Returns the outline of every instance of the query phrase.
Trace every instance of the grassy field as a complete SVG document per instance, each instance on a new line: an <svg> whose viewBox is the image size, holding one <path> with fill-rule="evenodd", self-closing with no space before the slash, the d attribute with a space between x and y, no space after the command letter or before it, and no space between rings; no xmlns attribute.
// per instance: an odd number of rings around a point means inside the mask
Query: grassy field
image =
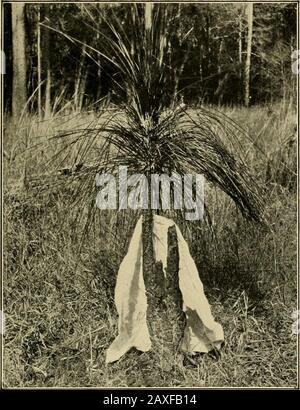
<svg viewBox="0 0 300 410"><path fill-rule="evenodd" d="M205 355L189 360L177 350L179 322L172 308L157 313L156 328L152 352L142 354L132 350L117 363L105 365L105 351L117 333L117 316L113 299L117 269L124 256L137 215L129 214L118 226L117 232L111 232L110 221L117 216L113 214L97 215L104 223L95 225L84 242L79 236L68 205L68 187L43 195L30 196L30 190L24 188L24 171L29 181L32 174L43 173L48 159L58 148L51 142L51 149L37 152L35 148L24 154L24 150L59 130L85 126L95 115L91 113L56 118L39 123L35 118L26 118L17 129L7 121L4 133L4 307L6 318L6 328L4 340L4 382L7 387L25 387L173 386L252 386L293 387L297 385L297 361L296 336L292 335L292 312L297 309L297 245L296 150L296 113L291 104L282 103L273 107L227 108L223 111L246 129L250 138L240 141L247 155L247 162L254 174L266 187L266 208L265 215L269 222L268 228L249 223L242 218L230 200L214 187L206 185L206 202L210 215L211 223L190 222L191 250L215 317L224 326L225 344L219 356Z"/></svg>

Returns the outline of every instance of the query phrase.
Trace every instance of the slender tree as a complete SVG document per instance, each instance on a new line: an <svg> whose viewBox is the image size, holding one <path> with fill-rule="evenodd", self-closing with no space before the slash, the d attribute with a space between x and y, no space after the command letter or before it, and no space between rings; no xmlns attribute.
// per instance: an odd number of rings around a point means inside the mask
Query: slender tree
<svg viewBox="0 0 300 410"><path fill-rule="evenodd" d="M45 77L46 82L45 93L44 107L44 111L45 118L49 118L51 115L51 84L52 80L51 75L51 68L50 49L51 45L50 38L50 31L45 27L42 28L43 36L42 44L43 44L42 50L43 70ZM47 21L47 15L45 11L44 16ZM49 13L49 8L47 10Z"/></svg>
<svg viewBox="0 0 300 410"><path fill-rule="evenodd" d="M26 105L27 98L26 85L26 65L25 42L25 3L11 3L12 9L12 28L13 50L13 81L12 104L12 112L13 116L16 120L19 119L22 112Z"/></svg>
<svg viewBox="0 0 300 410"><path fill-rule="evenodd" d="M80 112L82 108L85 88L88 69L85 66L86 46L84 45L82 49L82 51L75 81L74 100L75 105L75 109ZM99 89L98 87L96 97L97 95L97 100L100 98ZM98 71L99 75L102 73Z"/></svg>
<svg viewBox="0 0 300 410"><path fill-rule="evenodd" d="M42 119L42 89L41 85L42 81L42 69L41 42L41 28L40 24L42 19L41 18L41 5L38 5L37 16L37 69L38 89L38 115L39 119Z"/></svg>
<svg viewBox="0 0 300 410"><path fill-rule="evenodd" d="M157 302L156 282L154 275L155 269L154 270L155 264L152 238L153 222L153 211L151 208L151 191L149 188L148 193L148 204L149 208L144 213L142 234L143 240L143 271L148 301L148 316L150 319L153 314L153 310L155 307ZM151 38L153 31L153 3L145 3L145 39L147 43L151 42ZM150 152L149 160L146 168L146 175L148 182L148 187L151 187L151 174L154 170L154 163ZM162 43L166 40L163 34L162 39ZM154 115L154 121L157 122L158 118ZM136 50L136 44L133 44L133 50ZM134 21L136 21L136 16L134 16Z"/></svg>
<svg viewBox="0 0 300 410"><path fill-rule="evenodd" d="M247 49L246 53L245 70L245 82L244 99L244 103L247 108L249 106L250 94L250 83L251 61L252 42L253 32L253 3L248 3L246 8L247 22L247 28L248 32L247 37Z"/></svg>
<svg viewBox="0 0 300 410"><path fill-rule="evenodd" d="M101 56L115 65L119 79L115 83L115 92L118 97L119 109L122 113L122 118L112 115L101 128L91 127L82 136L86 141L86 148L79 162L84 163L85 159L100 135L106 142L97 157L97 162L75 176L83 180L76 197L78 201L95 204L94 182L95 172L118 172L120 165L128 166L128 172L139 173L147 176L149 188L151 185L151 174L164 174L171 175L174 171L182 175L189 173L199 173L205 175L206 179L216 184L233 199L247 218L256 221L261 221L262 204L259 190L242 159L234 157L221 139L221 134L231 139L236 137L238 126L228 118L214 111L203 108L198 109L196 117L192 118L183 104L173 105L173 93L166 90L174 89L174 81L171 77L172 70L166 62L169 61L169 47L170 23L174 17L166 6L155 4L152 9L147 3L143 13L140 5L132 5L131 16L132 37L129 38L118 18L106 21L111 32L111 37L106 36ZM144 210L143 238L143 260L144 276L148 297L150 312L157 302L156 293L156 270L153 256L152 235L153 213L151 209L151 192L148 188L148 209ZM180 210L177 215L184 223L184 218ZM87 51L98 51L87 45Z"/></svg>
<svg viewBox="0 0 300 410"><path fill-rule="evenodd" d="M243 68L242 70L243 64L242 52L243 50L243 40L242 42L243 34L242 11L242 9L239 9L238 14L238 65L239 69L238 70L240 91L238 97L238 101L241 105L242 104L243 98L242 86L243 82Z"/></svg>
<svg viewBox="0 0 300 410"><path fill-rule="evenodd" d="M118 109L100 124L99 119L85 130L75 130L74 135L83 148L78 153L76 160L82 166L78 169L74 163L72 169L79 170L72 173L74 184L70 184L75 190L74 195L70 195L77 203L76 225L81 226L80 218L85 218L85 232L92 228L98 211L95 205L95 175L106 173L118 175L120 166L127 166L128 173L141 174L147 177L148 187L148 209L140 209L139 213L144 215L142 235L143 259L143 273L147 295L148 307L147 313L150 333L156 316L157 307L161 308L161 292L157 292L164 284L160 281L163 276L160 267L155 264L153 252L153 212L151 208L151 174L172 176L173 171L182 176L188 174L203 174L208 181L215 184L231 197L247 219L258 222L262 220L262 200L257 182L253 179L242 159L233 154L223 141L231 141L237 138L238 125L225 116L204 107L199 108L192 117L184 104L173 105L174 76L172 68L167 64L169 60L169 40L171 23L174 18L174 9L170 9L164 4L147 5L135 4L131 6L130 25L132 31L130 37L117 16L105 21L111 34L103 37L103 49L100 51L86 44L87 53L99 54L114 66L118 75L114 79L115 92ZM179 223L186 224L184 211L171 209L171 213ZM63 133L56 138L67 138L71 147L70 133ZM121 212L116 218L116 227L120 228L120 218L125 215ZM68 35L68 39L78 44L83 44ZM94 148L97 154L96 158L90 155ZM81 209L88 208L88 212L83 213Z"/></svg>

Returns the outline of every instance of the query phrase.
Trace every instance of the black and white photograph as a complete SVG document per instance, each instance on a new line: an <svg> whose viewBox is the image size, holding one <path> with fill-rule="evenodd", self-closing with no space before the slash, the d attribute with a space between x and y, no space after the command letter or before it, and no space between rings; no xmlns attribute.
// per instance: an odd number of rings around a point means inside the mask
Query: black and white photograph
<svg viewBox="0 0 300 410"><path fill-rule="evenodd" d="M53 389L186 388L298 389L298 350L300 323L298 280L298 87L300 68L298 1L191 2L1 1L2 152L2 302L1 307L2 389Z"/></svg>

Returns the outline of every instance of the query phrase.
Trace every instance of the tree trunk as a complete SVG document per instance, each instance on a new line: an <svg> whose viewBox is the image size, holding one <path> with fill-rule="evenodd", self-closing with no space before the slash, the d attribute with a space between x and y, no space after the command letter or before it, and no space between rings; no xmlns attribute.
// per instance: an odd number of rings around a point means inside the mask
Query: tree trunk
<svg viewBox="0 0 300 410"><path fill-rule="evenodd" d="M222 58L223 46L224 42L223 37L220 42L219 50L218 55L218 66L217 70L218 74L218 86L216 91L215 94L217 96L218 100L218 106L221 106L222 101L223 97L223 92L222 90L224 82L224 77L222 77Z"/></svg>
<svg viewBox="0 0 300 410"><path fill-rule="evenodd" d="M37 32L37 67L38 87L38 116L41 121L42 117L42 90L41 86L42 78L42 70L41 49L41 25L40 27L41 19L41 7L42 6L38 5L38 11Z"/></svg>
<svg viewBox="0 0 300 410"><path fill-rule="evenodd" d="M248 28L247 43L247 49L245 67L245 86L244 103L247 108L249 106L250 92L250 81L251 59L252 42L253 30L253 3L248 3L246 11L247 17Z"/></svg>
<svg viewBox="0 0 300 410"><path fill-rule="evenodd" d="M190 46L187 51L185 53L181 63L178 69L175 69L175 74L174 90L172 102L173 103L173 107L175 107L178 99L178 95L177 97L179 86L179 82L183 73L184 68L188 59L190 50Z"/></svg>
<svg viewBox="0 0 300 410"><path fill-rule="evenodd" d="M147 177L148 181L148 209L144 211L143 220L142 234L143 252L143 273L146 291L147 303L148 303L147 316L148 321L151 329L151 321L154 315L155 308L157 307L157 301L156 286L154 272L155 262L154 258L153 241L152 235L153 231L153 211L151 208L151 177L150 173Z"/></svg>
<svg viewBox="0 0 300 410"><path fill-rule="evenodd" d="M204 77L209 77L210 73L210 69L211 51L210 49L211 45L211 41L210 36L211 32L210 21L210 14L208 10L205 19L205 55L206 67L206 71Z"/></svg>
<svg viewBox="0 0 300 410"><path fill-rule="evenodd" d="M243 86L242 88L243 82L243 75L242 70L243 72L242 66L243 68L242 55L242 35L243 31L242 20L242 14L239 14L239 24L238 43L238 49L239 69L239 79L240 91L238 96L239 100L239 103L242 104L243 97L242 92Z"/></svg>
<svg viewBox="0 0 300 410"><path fill-rule="evenodd" d="M87 75L87 68L85 68L85 60L86 46L84 43L82 50L81 57L77 74L77 79L76 77L74 96L75 107L76 111L80 112L82 108L84 95L86 79ZM100 97L98 93L99 91L99 87L97 90L97 94L96 98L97 102ZM97 80L98 82L100 78L99 75L99 66L98 69L98 76Z"/></svg>
<svg viewBox="0 0 300 410"><path fill-rule="evenodd" d="M182 74L184 67L188 57L188 53L185 53L185 54L178 69L173 63L174 71L174 90L173 94L172 103L173 107L176 105L177 101L177 96L179 85L180 78ZM177 13L175 18L179 23L180 25L181 7L180 2L178 5ZM179 34L178 43L181 47L182 44L181 39Z"/></svg>
<svg viewBox="0 0 300 410"><path fill-rule="evenodd" d="M13 49L13 83L12 106L12 110L13 118L18 120L26 104L27 99L26 84L26 65L25 42L25 26L24 22L25 12L25 3L11 3L12 11L12 27Z"/></svg>
<svg viewBox="0 0 300 410"><path fill-rule="evenodd" d="M154 263L153 242L152 238L153 224L153 217L152 210L151 209L144 211L143 222L143 232L142 236L143 244L143 272L145 284L148 304L150 311L155 301L154 267L155 261Z"/></svg>
<svg viewBox="0 0 300 410"><path fill-rule="evenodd" d="M147 301L148 305L147 312L147 322L152 339L154 350L157 350L161 345L159 341L166 340L171 343L170 335L174 326L173 318L168 324L172 326L167 326L168 317L171 308L172 313L178 315L178 309L173 309L173 305L167 297L166 290L167 281L163 271L163 267L161 262L156 263L153 246L153 232L154 212L151 208L151 175L155 169L155 148L156 142L153 136L150 138L149 157L150 157L147 174L148 186L148 209L144 211L142 232L143 250L143 275L145 284ZM174 268L170 277L169 284L172 289L171 295L171 299L176 301L175 305L180 305L180 299L178 295L179 288L178 283L178 257L173 256L173 262L177 260L177 264L175 267L177 282L174 278ZM149 3L145 3L145 30L151 30L153 6ZM154 115L153 120L154 125L158 122L158 119ZM186 60L184 59L181 67L179 68L179 72L182 70Z"/></svg>
<svg viewBox="0 0 300 410"><path fill-rule="evenodd" d="M145 4L145 28L146 30L150 30L152 26L152 20L153 4L150 2L146 3Z"/></svg>
<svg viewBox="0 0 300 410"><path fill-rule="evenodd" d="M51 70L49 66L47 69L47 72L46 86L45 95L45 119L47 119L51 117L51 110L52 112L51 105Z"/></svg>
<svg viewBox="0 0 300 410"><path fill-rule="evenodd" d="M44 34L43 45L42 54L43 52L43 70L45 74L46 78L45 99L45 118L48 119L51 115L51 75L50 54L50 33L48 28L44 27L43 30Z"/></svg>
<svg viewBox="0 0 300 410"><path fill-rule="evenodd" d="M155 289L156 287L154 273L155 259L154 261L153 242L152 236L153 228L153 212L151 208L151 173L153 162L153 157L149 164L149 167L147 175L148 185L148 209L144 211L142 232L143 250L143 272L148 306L147 313L147 317L151 333L151 324L157 302ZM150 3L145 3L144 10L146 36L152 27L152 11L153 5Z"/></svg>
<svg viewBox="0 0 300 410"><path fill-rule="evenodd" d="M97 57L98 68L97 69L97 81L98 85L96 97L96 101L99 101L101 97L102 92L101 81L102 70L101 65L101 59L99 54ZM98 32L97 34L97 44L101 45L100 44L100 36Z"/></svg>

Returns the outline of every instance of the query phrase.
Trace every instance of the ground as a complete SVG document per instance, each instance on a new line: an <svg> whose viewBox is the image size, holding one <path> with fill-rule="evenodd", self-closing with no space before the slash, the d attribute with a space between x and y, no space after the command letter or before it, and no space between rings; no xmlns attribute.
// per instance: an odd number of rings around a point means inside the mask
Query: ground
<svg viewBox="0 0 300 410"><path fill-rule="evenodd" d="M295 135L296 113L291 103L283 102L272 107L228 108L222 110L247 130L249 138L240 142L247 154L247 162L256 177L266 188L265 195L267 226L252 224L244 220L230 200L218 190L208 184L206 188L206 202L210 215L210 223L200 222L189 226L192 233L191 252L197 264L214 316L223 326L225 334L225 344L219 355L205 355L190 359L185 358L178 349L178 322L174 311L158 312L152 352L142 354L132 350L116 363L105 366L105 351L117 334L117 317L113 297L118 266L124 256L136 218L130 213L113 234L110 229L110 219L113 215L103 215L108 224L94 227L87 241L82 240L69 216L71 210L67 208L68 188L32 198L23 186L24 163L28 179L32 173L37 174L47 159L47 152L34 157L34 150L24 156L24 147L29 147L54 131L57 123L66 128L85 125L92 114L79 114L70 122L71 114L64 119L52 119L40 123L33 117L27 116L17 131L7 120L4 132L4 307L6 322L4 341L4 382L6 387L98 387L171 386L175 387L240 386L295 387L297 383L297 338L292 333L293 313L297 308L297 245L296 148Z"/></svg>

